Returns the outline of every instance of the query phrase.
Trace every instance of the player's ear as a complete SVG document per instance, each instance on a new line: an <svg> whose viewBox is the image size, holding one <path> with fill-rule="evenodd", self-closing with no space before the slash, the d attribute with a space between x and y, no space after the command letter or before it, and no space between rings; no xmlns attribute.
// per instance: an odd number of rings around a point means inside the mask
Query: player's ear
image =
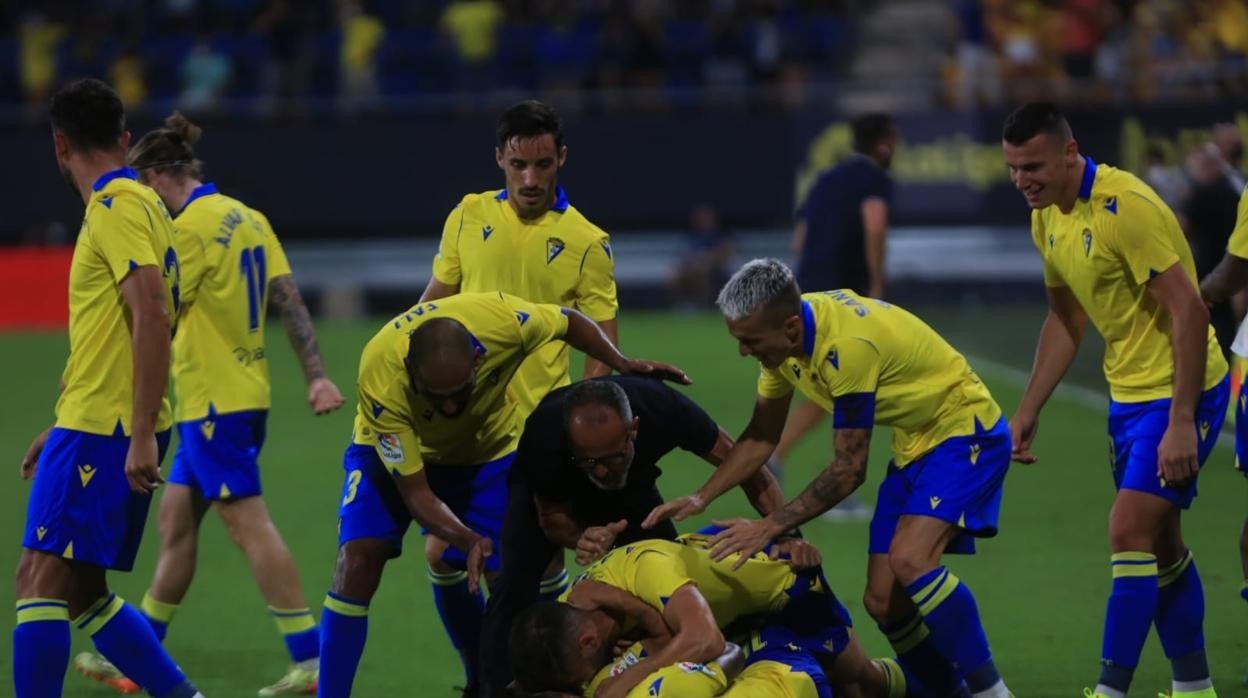
<svg viewBox="0 0 1248 698"><path fill-rule="evenodd" d="M54 148L58 160L68 160L71 148L69 139L63 132L53 130Z"/></svg>
<svg viewBox="0 0 1248 698"><path fill-rule="evenodd" d="M505 169L504 162L504 157L503 152L501 148L496 147L495 151L496 157L496 162L500 169Z"/></svg>
<svg viewBox="0 0 1248 698"><path fill-rule="evenodd" d="M132 133L128 130L124 130L120 136L118 142L119 146L123 152L128 152L132 138Z"/></svg>
<svg viewBox="0 0 1248 698"><path fill-rule="evenodd" d="M568 153L568 149L566 145L559 147L558 160L558 166L563 167L566 162Z"/></svg>
<svg viewBox="0 0 1248 698"><path fill-rule="evenodd" d="M631 422L630 427L630 440L635 440L637 436L638 432L639 424L640 420L639 416L634 416Z"/></svg>

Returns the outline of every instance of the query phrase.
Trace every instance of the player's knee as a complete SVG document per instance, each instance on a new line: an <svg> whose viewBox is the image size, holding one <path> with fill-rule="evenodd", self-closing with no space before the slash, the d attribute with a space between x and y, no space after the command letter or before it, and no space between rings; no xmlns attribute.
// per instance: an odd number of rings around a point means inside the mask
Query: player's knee
<svg viewBox="0 0 1248 698"><path fill-rule="evenodd" d="M1109 524L1109 539L1111 550L1115 552L1133 551L1148 552L1155 552L1157 531L1153 528L1136 512L1127 507L1115 506L1111 512Z"/></svg>
<svg viewBox="0 0 1248 698"><path fill-rule="evenodd" d="M67 599L70 592L71 570L70 563L60 558L35 551L23 549L15 574L15 598L44 598Z"/></svg>
<svg viewBox="0 0 1248 698"><path fill-rule="evenodd" d="M239 547L245 550L267 542L268 539L276 536L276 531L262 501L255 496L239 500L224 500L217 503L217 508L231 540Z"/></svg>
<svg viewBox="0 0 1248 698"><path fill-rule="evenodd" d="M864 606L871 618L879 624L887 623L890 617L891 605L891 594L887 593L881 593L868 589L863 598L863 602Z"/></svg>
<svg viewBox="0 0 1248 698"><path fill-rule="evenodd" d="M332 589L336 593L358 601L369 601L375 593L390 552L385 541L377 539L358 539L347 542L339 548Z"/></svg>
<svg viewBox="0 0 1248 698"><path fill-rule="evenodd" d="M889 552L889 565L898 581L907 586L915 581L939 564L938 561L934 563L927 555L913 548L895 545Z"/></svg>

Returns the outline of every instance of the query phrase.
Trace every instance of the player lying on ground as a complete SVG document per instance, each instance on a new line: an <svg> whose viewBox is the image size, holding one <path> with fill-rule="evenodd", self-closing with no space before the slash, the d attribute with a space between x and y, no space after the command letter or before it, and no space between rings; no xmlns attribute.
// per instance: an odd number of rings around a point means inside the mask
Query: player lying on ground
<svg viewBox="0 0 1248 698"><path fill-rule="evenodd" d="M674 541L651 540L617 548L586 570L568 592L564 603L542 601L526 610L516 622L510 638L510 658L517 683L526 690L578 691L608 663L619 640L632 637L668 638L660 650L601 683L594 698L623 698L655 669L681 661L699 663L710 662L724 652L725 640L721 629L755 616L790 629L826 670L836 688L848 696L905 696L905 681L899 666L892 660L870 661L853 635L849 615L827 585L818 567L795 571L787 560L774 560L764 552L742 560L739 569L733 569L736 559L715 562L706 548L707 536L693 535Z"/></svg>

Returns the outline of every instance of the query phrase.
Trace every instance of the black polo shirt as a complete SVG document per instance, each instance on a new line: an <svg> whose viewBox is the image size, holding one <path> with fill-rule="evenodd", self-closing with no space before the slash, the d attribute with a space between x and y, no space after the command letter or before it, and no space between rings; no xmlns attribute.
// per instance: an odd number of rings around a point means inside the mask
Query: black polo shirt
<svg viewBox="0 0 1248 698"><path fill-rule="evenodd" d="M584 472L573 464L563 419L563 411L568 387L550 393L527 419L512 472L524 478L536 495L545 502L567 505L577 520L590 525L600 525L639 514L630 502L649 501L661 472L659 461L674 449L680 448L701 456L710 452L718 440L719 426L709 415L686 396L661 381L635 376L611 376L598 379L614 382L625 391L635 417L639 419L634 456L624 488L618 491L604 491L595 486ZM641 521L629 521L634 526Z"/></svg>

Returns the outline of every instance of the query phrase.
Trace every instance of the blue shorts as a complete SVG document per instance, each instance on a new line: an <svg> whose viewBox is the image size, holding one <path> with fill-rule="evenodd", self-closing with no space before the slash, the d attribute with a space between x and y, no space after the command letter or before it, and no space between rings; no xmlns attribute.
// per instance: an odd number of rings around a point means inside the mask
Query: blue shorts
<svg viewBox="0 0 1248 698"><path fill-rule="evenodd" d="M124 470L131 439L120 432L107 436L56 427L51 432L40 456L29 501L22 547L118 571L131 571L141 541L152 496L132 492ZM162 462L170 439L170 431L157 434L158 457Z"/></svg>
<svg viewBox="0 0 1248 698"><path fill-rule="evenodd" d="M265 439L267 410L254 410L217 415L212 414L206 419L177 423L179 440L168 482L186 486L198 491L206 500L228 500L259 496L261 491L258 457Z"/></svg>
<svg viewBox="0 0 1248 698"><path fill-rule="evenodd" d="M783 608L769 618L769 622L779 626L793 634L795 646L811 654L823 664L828 665L848 647L851 637L852 619L848 610L838 599L825 578L822 569L796 571L797 581L787 592L789 599Z"/></svg>
<svg viewBox="0 0 1248 698"><path fill-rule="evenodd" d="M745 649L748 653L745 663L745 667L765 660L782 664L791 668L794 672L805 673L814 685L819 698L833 698L833 692L826 675L815 656L801 646L802 639L791 630L781 625L771 624L765 625L754 633Z"/></svg>
<svg viewBox="0 0 1248 698"><path fill-rule="evenodd" d="M393 478L371 446L352 444L344 454L345 478L339 510L339 545L361 538L377 538L391 543L395 558L401 553L402 540L412 520ZM479 534L491 538L495 553L486 559L486 570L497 570L501 561L500 540L508 493L507 480L515 452L496 460L479 466L443 466L426 464L425 468L430 488L465 525ZM444 562L457 569L466 569L466 553L449 546L442 556Z"/></svg>
<svg viewBox="0 0 1248 698"><path fill-rule="evenodd" d="M1129 489L1156 495L1183 509L1189 508L1198 491L1195 477L1187 486L1177 488L1164 486L1158 474L1157 450L1169 423L1170 398L1136 403L1123 403L1111 401L1109 411L1109 431L1112 447L1112 472L1117 489ZM1196 414L1199 462L1202 466L1214 447L1225 418L1229 397L1229 378L1224 378L1218 385L1207 390L1201 395Z"/></svg>
<svg viewBox="0 0 1248 698"><path fill-rule="evenodd" d="M975 434L947 439L902 469L890 462L887 475L879 487L875 511L869 530L869 554L884 554L888 552L900 517L908 515L933 517L948 522L961 529L944 551L951 554L975 554L975 537L991 537L997 535L1004 480L1010 464L1012 446L1007 421L1002 417L991 429L985 431L977 420Z"/></svg>

